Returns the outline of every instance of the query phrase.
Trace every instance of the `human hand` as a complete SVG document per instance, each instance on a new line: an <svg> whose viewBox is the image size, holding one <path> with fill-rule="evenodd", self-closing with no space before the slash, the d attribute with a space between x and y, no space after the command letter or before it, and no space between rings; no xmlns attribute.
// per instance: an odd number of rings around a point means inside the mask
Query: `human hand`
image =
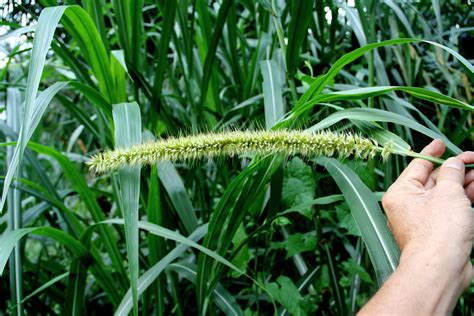
<svg viewBox="0 0 474 316"><path fill-rule="evenodd" d="M474 200L474 170L465 173L465 164L474 163L474 152L465 152L456 157L449 158L440 168L433 170L433 163L422 159L414 159L390 188L383 197L382 203L387 215L389 225L402 252L401 262L414 255L420 260L442 260L439 264L450 271L460 279L459 287L463 289L471 284L472 274L472 266L469 259L474 239L474 213L471 206ZM422 154L439 157L444 153L445 147L442 141L436 140L424 148ZM421 259L422 253L434 255L434 257Z"/></svg>
<svg viewBox="0 0 474 316"><path fill-rule="evenodd" d="M460 295L471 284L473 269L470 258L474 237L474 213L471 207L474 199L474 169L465 174L465 164L474 163L474 152L465 152L457 157L448 159L440 168L433 170L433 163L420 159L414 159L390 188L383 197L382 202L388 218L388 223L401 250L400 265L381 288L359 313L361 315L447 315L451 313ZM423 154L439 157L444 153L445 147L441 140L436 140L424 148Z"/></svg>

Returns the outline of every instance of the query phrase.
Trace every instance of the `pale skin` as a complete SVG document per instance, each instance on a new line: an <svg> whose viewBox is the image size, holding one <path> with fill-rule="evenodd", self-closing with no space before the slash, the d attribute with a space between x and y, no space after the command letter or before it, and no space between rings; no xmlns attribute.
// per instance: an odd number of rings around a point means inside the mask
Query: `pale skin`
<svg viewBox="0 0 474 316"><path fill-rule="evenodd" d="M473 277L473 268L469 258L474 240L474 211L472 207L474 200L474 170L466 171L465 164L474 164L474 152L464 152L456 157L450 158L440 167L435 170L433 163L420 159L414 159L383 196L382 203L388 219L388 223L401 250L400 263L396 270L375 295L360 311L358 315L445 315L450 314L463 291L468 288ZM436 157L441 157L445 150L445 146L441 140L435 140L423 149L422 153Z"/></svg>

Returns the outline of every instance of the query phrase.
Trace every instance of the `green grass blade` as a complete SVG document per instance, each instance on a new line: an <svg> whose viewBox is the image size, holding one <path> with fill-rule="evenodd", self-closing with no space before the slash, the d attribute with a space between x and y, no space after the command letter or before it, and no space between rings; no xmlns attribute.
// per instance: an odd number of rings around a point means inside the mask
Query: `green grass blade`
<svg viewBox="0 0 474 316"><path fill-rule="evenodd" d="M47 53L51 44L55 30L63 14L67 8L68 15L74 19L92 23L83 9L79 7L66 7L62 6L43 9L36 27L36 35L34 39L28 78L25 95L25 101L22 125L19 140L14 152L11 164L7 171L2 198L0 204L0 211L3 210L8 190L22 157L27 144L39 120L44 112L46 105L50 102L44 102L44 107L38 108L38 104L36 100L40 81L44 66ZM103 60L99 62L97 56L94 56L92 63L95 68L99 82L103 82L107 83L111 80L108 76L107 70L102 66ZM91 49L95 49L90 38L86 38L83 45ZM58 83L50 88L57 92L62 88L64 83ZM98 34L91 32L89 28L87 32L83 29L82 35L89 34L95 34L98 39ZM101 52L104 59L105 48ZM108 70L110 73L110 65Z"/></svg>
<svg viewBox="0 0 474 316"><path fill-rule="evenodd" d="M432 7L434 11L436 18L437 32L438 34L437 35L438 39L442 39L443 29L443 25L441 15L440 1L438 0L432 0Z"/></svg>
<svg viewBox="0 0 474 316"><path fill-rule="evenodd" d="M16 308L16 315L23 315L22 293L23 283L22 279L23 273L21 244L17 243L10 258L10 286L12 301ZM19 128L22 107L20 91L16 88L7 88L7 102L6 106L7 116L7 124L13 131L17 132ZM8 230L15 230L21 228L22 224L22 216L20 191L15 188L10 188L10 192L7 198L8 204ZM7 167L10 163L13 155L13 148L9 146L7 149ZM8 137L7 137L7 142L14 140ZM18 173L21 173L21 168L19 168Z"/></svg>
<svg viewBox="0 0 474 316"><path fill-rule="evenodd" d="M209 228L209 232L205 239L204 244L207 248L216 249L218 254L225 254L231 245L234 236L248 209L262 192L266 191L266 186L269 182L271 177L279 167L283 160L280 156L265 158L258 158L238 175L229 185L220 200L212 215ZM221 276L222 270L212 259L206 256L200 256L198 264L198 274L197 293L200 309L205 309L207 302L208 296ZM212 275L212 280L209 285L209 279Z"/></svg>
<svg viewBox="0 0 474 316"><path fill-rule="evenodd" d="M29 147L37 152L53 158L59 165L64 173L64 175L69 181L71 183L90 213L92 218L95 223L105 220L104 214L96 199L94 194L87 184L85 179L75 164L70 161L65 156L53 149L39 144L30 143ZM108 227L99 227L99 234L106 250L112 262L112 266L118 271L117 278L120 284L120 289L126 286L128 288L126 275L126 271L123 265L123 260L116 243L116 238L114 238L113 231Z"/></svg>
<svg viewBox="0 0 474 316"><path fill-rule="evenodd" d="M188 234L192 232L198 227L198 220L194 208L181 178L178 172L171 162L163 162L157 166L159 178L170 198L171 202L176 210L176 211Z"/></svg>
<svg viewBox="0 0 474 316"><path fill-rule="evenodd" d="M339 4L340 7L344 10L345 10L347 17L350 22L350 26L356 37L360 45L363 46L367 45L367 33L363 30L368 28L367 27L364 18L359 17L359 12L356 8L350 7L345 3L344 2Z"/></svg>
<svg viewBox="0 0 474 316"><path fill-rule="evenodd" d="M136 167L130 167L118 171L118 180L120 188L119 196L119 200L125 223L125 230L130 278L134 309L134 315L138 315L138 298L137 285L139 273L139 234L138 230L139 208L140 182L140 168ZM113 112L115 131L115 140L116 148L128 148L134 145L141 143L141 132L142 134L140 109L137 103L122 103L114 106Z"/></svg>
<svg viewBox="0 0 474 316"><path fill-rule="evenodd" d="M163 226L164 219L163 208L161 198L161 192L157 170L156 166L152 166L148 186L147 217L148 221L159 226ZM165 241L161 238L151 234L148 234L148 244L149 254L148 261L151 266L155 265L161 259L165 256L166 250L166 246ZM154 283L152 293L155 295L157 315L163 315L164 313L166 303L165 303L166 281L164 276L159 276ZM140 280L141 276L138 281L138 294L140 297Z"/></svg>
<svg viewBox="0 0 474 316"><path fill-rule="evenodd" d="M286 55L286 59L287 71L290 77L293 77L298 66L299 54L303 41L307 36L308 26L313 13L313 1L292 1L291 18L287 34L288 40Z"/></svg>
<svg viewBox="0 0 474 316"><path fill-rule="evenodd" d="M27 135L27 139L31 139L31 138L46 110L48 105L56 94L67 85L67 82L58 82L49 87L41 93L40 93L35 102L35 109L33 113L32 112L32 117L29 130Z"/></svg>
<svg viewBox="0 0 474 316"><path fill-rule="evenodd" d="M2 42L11 37L18 37L24 34L35 31L36 27L36 25L28 25L14 30L4 34L0 36L0 42Z"/></svg>
<svg viewBox="0 0 474 316"><path fill-rule="evenodd" d="M32 234L44 236L54 239L69 250L73 255L90 264L92 272L99 284L103 287L105 292L109 295L112 303L116 302L117 293L115 288L111 284L110 274L107 273L104 266L100 264L100 262L96 256L92 256L86 247L80 242L68 234L59 229L48 227L32 227L30 228L23 228L5 233L0 238L0 243L2 247L0 250L0 276L1 276L9 256L14 247L22 238L28 234Z"/></svg>
<svg viewBox="0 0 474 316"><path fill-rule="evenodd" d="M97 139L100 140L101 144L104 144L104 147L112 144L110 134L106 138L101 131L102 131L99 126L95 120L91 119L91 117L83 108L78 106L69 99L61 95L57 95L56 98L71 115L73 117L87 130Z"/></svg>
<svg viewBox="0 0 474 316"><path fill-rule="evenodd" d="M78 258L74 258L71 264L69 271L69 276L67 284L66 295L64 303L64 313L68 315L82 315L83 306L86 287L87 275L87 268Z"/></svg>
<svg viewBox="0 0 474 316"><path fill-rule="evenodd" d="M397 45L410 43L423 42L443 49L452 55L472 73L474 72L474 66L466 59L452 49L441 44L430 41L410 38L404 38L400 39L394 39L385 41L378 43L374 43L366 45L346 54L335 62L333 66L328 71L321 79L314 82L299 100L296 106L298 108L307 102L312 96L320 94L325 86L338 74L343 67L364 55L364 54L377 48L393 45Z"/></svg>
<svg viewBox="0 0 474 316"><path fill-rule="evenodd" d="M236 300L222 285L218 284L212 293L212 298L218 308L226 315L245 315L241 308L238 304ZM170 264L167 270L170 271L175 271L190 281L195 284L197 276L196 266L192 264L184 262L176 263Z"/></svg>
<svg viewBox="0 0 474 316"><path fill-rule="evenodd" d="M120 91L116 91L115 83L115 79L112 75L110 61L110 55L103 43L95 25L88 13L82 8L76 5L68 6L61 21L68 32L78 43L82 54L90 66L94 74L97 79L99 90L108 102L115 103L123 101L116 96L120 96ZM56 5L55 0L43 0L44 4L50 6ZM48 9L54 9L57 7L47 8Z"/></svg>
<svg viewBox="0 0 474 316"><path fill-rule="evenodd" d="M405 126L415 130L434 139L438 138L443 140L448 148L454 153L458 154L462 152L459 148L448 139L444 134L440 134L424 126L412 119L397 114L382 110L376 109L360 108L362 109L349 109L338 111L324 119L307 130L313 131L313 132L325 129L344 119L367 121L388 122Z"/></svg>
<svg viewBox="0 0 474 316"><path fill-rule="evenodd" d="M112 77L109 54L103 44L93 22L88 14L81 7L75 6L69 6L62 21L66 29L74 38L78 43L81 48L81 51L91 68L98 81L99 90L108 102L114 103L122 101L116 97L120 94L116 91L114 78Z"/></svg>
<svg viewBox="0 0 474 316"><path fill-rule="evenodd" d="M89 72L89 68L69 50L69 48L66 44L61 41L56 40L55 42L53 39L52 48L54 52L63 62L65 66L69 68L76 76L77 80L92 87L95 87L95 84L91 77L91 73Z"/></svg>
<svg viewBox="0 0 474 316"><path fill-rule="evenodd" d="M103 2L100 0L83 0L82 2L84 8L88 13L93 21L97 29L101 39L107 51L109 51L109 45L107 37L107 31L105 27L104 15L102 10L104 6Z"/></svg>
<svg viewBox="0 0 474 316"><path fill-rule="evenodd" d="M260 63L265 57L265 53L271 43L271 35L268 33L262 33L259 38L257 46L251 57L251 61L250 62L248 75L246 80L244 92L242 98L245 99L250 99L254 97L255 86L257 83L257 76L259 72L259 67Z"/></svg>
<svg viewBox="0 0 474 316"><path fill-rule="evenodd" d="M182 255L190 246L184 244L180 244L172 250L165 256L144 273L138 280L138 295L140 296L161 274L171 263ZM120 305L115 312L115 315L128 315L133 306L132 299L131 290L130 288L123 298ZM208 225L207 224L197 228L189 237L187 237L190 241L197 242L204 237L207 232Z"/></svg>
<svg viewBox="0 0 474 316"><path fill-rule="evenodd" d="M141 61L141 51L143 35L143 16L142 12L143 6L143 0L133 1L135 0L114 0L112 2L118 26L118 32L121 46L125 52L126 60L132 64L134 68L139 68Z"/></svg>
<svg viewBox="0 0 474 316"><path fill-rule="evenodd" d="M81 92L88 101L92 104L105 115L108 119L112 119L112 105L95 89L89 86L79 82L71 81L68 85L69 87L74 88Z"/></svg>
<svg viewBox="0 0 474 316"><path fill-rule="evenodd" d="M173 30L176 11L177 11L177 1L164 1L163 8L162 7L163 12L162 14L164 19L162 27L161 34L157 52L158 60L158 64L155 76L153 89L154 91L155 104L159 104L162 92L162 88L163 84L165 67L169 66L168 65L167 60L167 54L169 47L172 33L173 34L174 30Z"/></svg>
<svg viewBox="0 0 474 316"><path fill-rule="evenodd" d="M22 124L20 131L19 139L14 152L11 162L6 174L3 189L2 198L0 204L0 212L3 210L6 200L8 190L14 177L17 173L20 162L29 139L28 135L32 135L31 124L35 109L35 103L41 77L45 63L46 55L48 51L57 25L66 7L45 8L41 14L36 27L36 35L34 39L29 68L28 77L25 94L25 100L22 118Z"/></svg>
<svg viewBox="0 0 474 316"><path fill-rule="evenodd" d="M284 107L282 95L281 80L281 73L279 68L275 61L271 60L265 60L260 63L262 73L263 77L263 83L262 85L264 98L265 120L266 128L269 129L284 115Z"/></svg>
<svg viewBox="0 0 474 316"><path fill-rule="evenodd" d="M205 99L206 99L214 63L216 57L217 47L222 35L223 28L228 15L232 5L232 0L224 0L220 6L217 18L207 52L204 64L202 81L201 88L201 110L205 103Z"/></svg>
<svg viewBox="0 0 474 316"><path fill-rule="evenodd" d="M62 196L54 197L44 190L42 186L34 182L20 178L16 178L15 189L27 194L29 196L39 199L39 201L48 203L51 206L56 207L59 213L66 223L67 227L66 231L69 231L71 235L78 236L83 230L83 228L76 216L59 200ZM28 225L31 221L36 220L36 216L39 216L41 212L45 210L43 207L37 206L37 210L24 211L22 223L22 227ZM0 177L0 184L3 184L4 179Z"/></svg>
<svg viewBox="0 0 474 316"><path fill-rule="evenodd" d="M325 260L326 258L329 274L330 282L330 286L332 291L335 298L336 305L336 309L339 315L347 315L346 307L345 303L345 299L343 295L343 291L339 283L339 273L337 265L335 263L334 253L331 252L327 241L321 248L324 250L322 250L325 254Z"/></svg>
<svg viewBox="0 0 474 316"><path fill-rule="evenodd" d="M235 271L246 275L246 273L237 267L229 261L216 253L205 247L200 245L176 232L160 226L148 222L142 221L138 221L138 227L151 233L161 237L175 241L196 249L220 263L230 268ZM124 220L118 219L112 219L101 222L107 224L125 224Z"/></svg>
<svg viewBox="0 0 474 316"><path fill-rule="evenodd" d="M392 0L384 0L383 2L388 6L390 7L392 11L397 17L405 28L407 32L408 36L412 37L412 38L416 37L414 32L407 17L403 12L399 6Z"/></svg>
<svg viewBox="0 0 474 316"><path fill-rule="evenodd" d="M318 103L323 102L344 101L364 99L387 94L393 91L400 91L405 92L417 98L444 105L465 110L474 110L474 106L468 104L459 100L449 97L437 92L423 88L402 86L378 86L376 87L360 88L341 91L324 94L322 94L310 99L295 112L297 114L302 113L311 107Z"/></svg>
<svg viewBox="0 0 474 316"><path fill-rule="evenodd" d="M336 160L332 158L323 158L316 161L321 165L325 167L336 182L343 194L349 206L364 241L366 245L380 285L385 281L396 268L398 264L399 255L399 251L386 223L386 219L383 215L375 196L352 170Z"/></svg>
<svg viewBox="0 0 474 316"><path fill-rule="evenodd" d="M224 36L224 40L226 41L228 47L230 68L232 69L232 75L235 86L236 92L237 90L236 96L237 100L241 101L245 94L241 92L244 86L244 77L245 69L248 66L246 62L242 63L239 57L239 53L238 49L239 41L243 44L240 45L247 45L243 39L243 35L238 26L237 5L235 1L231 3L231 10L230 10L226 25L227 29L227 36L228 37Z"/></svg>
<svg viewBox="0 0 474 316"><path fill-rule="evenodd" d="M69 276L69 272L66 272L62 274L53 278L32 292L24 298L21 302L23 303L25 302L36 295L40 293L51 286Z"/></svg>
<svg viewBox="0 0 474 316"><path fill-rule="evenodd" d="M47 236L54 239L62 244L76 256L84 258L89 256L87 249L78 241L61 230L49 227L33 227L31 228L22 228L4 233L0 238L0 243L2 247L0 251L0 276L2 275L7 261L13 249L18 242L20 240L25 236L30 233Z"/></svg>

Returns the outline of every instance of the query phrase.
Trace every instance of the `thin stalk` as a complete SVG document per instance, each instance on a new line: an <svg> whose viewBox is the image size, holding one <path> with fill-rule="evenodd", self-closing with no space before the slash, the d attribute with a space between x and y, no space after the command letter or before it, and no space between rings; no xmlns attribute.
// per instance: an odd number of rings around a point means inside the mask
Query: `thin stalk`
<svg viewBox="0 0 474 316"><path fill-rule="evenodd" d="M292 100L294 104L296 104L298 100L297 92L294 77L292 77L288 79L288 81L290 88Z"/></svg>
<svg viewBox="0 0 474 316"><path fill-rule="evenodd" d="M21 244L19 241L15 246L15 247L10 257L9 263L10 271L10 283L11 295L13 303L16 307L16 315L23 315L23 306L22 299L23 295L22 282L22 265ZM17 230L21 227L22 218L21 220L20 191L16 189L10 189L10 194L7 198L8 202L8 213L9 211L8 224L9 230Z"/></svg>
<svg viewBox="0 0 474 316"><path fill-rule="evenodd" d="M368 65L369 65L368 69L369 73L368 82L368 86L370 87L374 86L375 82L374 59L374 51L372 51L367 54L369 54L368 59ZM373 108L374 106L374 97L370 97L368 100L368 106L369 108Z"/></svg>
<svg viewBox="0 0 474 316"><path fill-rule="evenodd" d="M16 305L16 314L21 316L23 313L23 305L22 300L23 296L22 289L22 264L21 243L17 242L11 255L9 260L10 274L10 285L12 302L15 307ZM13 131L19 131L21 112L21 98L19 90L15 88L9 88L7 91L7 125L12 128ZM21 228L22 219L21 208L21 192L15 188L9 188L10 193L7 197L8 205L8 229L12 231ZM7 150L7 165L10 165L14 154L14 147L8 145ZM18 175L21 176L21 161L18 167ZM6 140L8 142L12 141L11 137L7 137Z"/></svg>
<svg viewBox="0 0 474 316"><path fill-rule="evenodd" d="M339 278L339 274L337 268L336 263L334 260L333 255L330 250L328 244L328 240L323 244L323 248L325 252L325 256L327 260L327 264L329 269L330 283L331 288L333 292L333 294L335 301L337 310L339 315L347 315L345 303L345 299L338 283Z"/></svg>
<svg viewBox="0 0 474 316"><path fill-rule="evenodd" d="M437 164L441 164L444 163L445 160L440 158L430 156L421 154L422 153L418 153L411 151L404 152L400 151L395 151L394 153L404 156L409 156L415 158L420 158Z"/></svg>
<svg viewBox="0 0 474 316"><path fill-rule="evenodd" d="M357 296L360 288L361 282L361 280L360 276L356 273L353 274L353 275L350 289L349 294L351 310L351 315L355 315L357 311L356 312ZM361 238L358 238L356 246L356 257L355 259L356 263L360 265L361 263L364 246Z"/></svg>

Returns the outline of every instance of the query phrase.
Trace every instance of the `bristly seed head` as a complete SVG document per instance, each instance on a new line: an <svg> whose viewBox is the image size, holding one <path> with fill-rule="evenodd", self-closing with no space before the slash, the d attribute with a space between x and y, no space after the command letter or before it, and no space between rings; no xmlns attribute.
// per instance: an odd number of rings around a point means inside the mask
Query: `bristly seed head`
<svg viewBox="0 0 474 316"><path fill-rule="evenodd" d="M344 134L325 131L316 133L304 131L276 130L274 131L235 131L216 133L201 134L184 137L170 138L138 145L125 149L120 149L108 151L92 156L88 163L92 171L101 173L116 170L128 166L134 166L153 165L165 160L178 161L185 161L198 159L206 157L210 158L226 156L234 156L244 154L255 154L262 155L281 154L292 155L299 154L307 157L320 156L330 157L336 155L342 159L352 156L362 159L372 159L380 152L383 159L387 159L393 150L392 145L380 146L375 140L362 137L356 134Z"/></svg>

